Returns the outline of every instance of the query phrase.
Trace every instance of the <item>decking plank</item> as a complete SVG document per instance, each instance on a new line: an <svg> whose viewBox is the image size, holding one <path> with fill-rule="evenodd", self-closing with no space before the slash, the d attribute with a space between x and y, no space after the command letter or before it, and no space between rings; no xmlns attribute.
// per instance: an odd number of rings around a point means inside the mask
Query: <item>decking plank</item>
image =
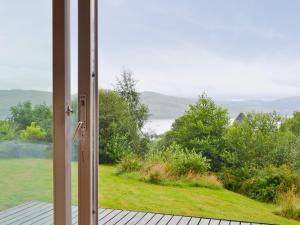
<svg viewBox="0 0 300 225"><path fill-rule="evenodd" d="M168 224L168 223L172 218L174 216L170 215L163 215L163 216L156 225L164 225Z"/></svg>
<svg viewBox="0 0 300 225"><path fill-rule="evenodd" d="M204 218L203 220L202 218L199 224L200 225L209 225L210 221L210 219L208 219Z"/></svg>
<svg viewBox="0 0 300 225"><path fill-rule="evenodd" d="M99 220L99 223L103 225L104 224L112 219L120 213L123 211L121 210L113 210L113 211L104 217Z"/></svg>
<svg viewBox="0 0 300 225"><path fill-rule="evenodd" d="M36 204L38 204L37 202L31 201L32 202L27 202L20 205L0 212L0 219L4 219L2 218L12 215L21 211Z"/></svg>
<svg viewBox="0 0 300 225"><path fill-rule="evenodd" d="M231 220L230 225L241 225L241 222L236 221L232 221Z"/></svg>
<svg viewBox="0 0 300 225"><path fill-rule="evenodd" d="M0 221L4 219L5 218L12 216L16 215L14 214L19 214L23 211L36 205L40 203L37 202L31 202L27 204L26 203L19 206L13 207L15 208L10 209L0 212Z"/></svg>
<svg viewBox="0 0 300 225"><path fill-rule="evenodd" d="M161 220L164 215L160 214L156 214L148 221L147 225L155 225Z"/></svg>
<svg viewBox="0 0 300 225"><path fill-rule="evenodd" d="M156 215L152 213L148 213L139 221L138 222L136 225L144 225L148 223L148 221L152 219L152 218Z"/></svg>
<svg viewBox="0 0 300 225"><path fill-rule="evenodd" d="M25 217L22 217L12 223L7 223L10 224L23 224L21 225L28 223L28 221L31 225L33 220L34 221L39 220L44 217L42 216L46 213L53 211L52 206L46 205L37 210L33 213L32 213ZM47 217L51 219L52 219L51 215L50 217Z"/></svg>
<svg viewBox="0 0 300 225"><path fill-rule="evenodd" d="M139 212L139 213L135 215L132 219L127 222L126 225L135 225L141 220L145 217L146 213L142 212Z"/></svg>
<svg viewBox="0 0 300 225"><path fill-rule="evenodd" d="M128 221L129 221L133 218L139 213L137 212L129 212L128 214L119 221L116 223L114 224L117 225L124 225L128 223Z"/></svg>
<svg viewBox="0 0 300 225"><path fill-rule="evenodd" d="M192 217L188 225L198 225L200 221L200 218Z"/></svg>
<svg viewBox="0 0 300 225"><path fill-rule="evenodd" d="M212 219L211 218L209 225L219 225L220 224L220 220Z"/></svg>
<svg viewBox="0 0 300 225"><path fill-rule="evenodd" d="M33 214L35 215L39 214L39 212L45 208L50 207L44 203L40 203L40 204L35 205L32 207L27 208L23 210L18 213L16 213L8 217L6 217L0 220L0 224L3 225L9 224L13 224L13 222L17 224L19 220L25 219Z"/></svg>
<svg viewBox="0 0 300 225"><path fill-rule="evenodd" d="M172 215L156 213L136 212L135 211L119 210L100 208L98 211L99 225L170 225L267 225L267 224L233 221L214 219ZM34 201L31 201L1 212L0 213L0 225L53 225L53 204ZM72 206L72 225L78 225L78 206Z"/></svg>
<svg viewBox="0 0 300 225"><path fill-rule="evenodd" d="M230 221L228 221L222 220L220 223L220 225L230 225Z"/></svg>
<svg viewBox="0 0 300 225"><path fill-rule="evenodd" d="M237 221L231 221L230 225L240 225L241 223Z"/></svg>
<svg viewBox="0 0 300 225"><path fill-rule="evenodd" d="M179 222L178 225L187 225L191 219L191 217L189 217L183 216Z"/></svg>
<svg viewBox="0 0 300 225"><path fill-rule="evenodd" d="M168 225L177 225L178 224L182 217L183 216L173 216L171 220L169 221Z"/></svg>
<svg viewBox="0 0 300 225"><path fill-rule="evenodd" d="M107 225L114 225L124 218L124 217L130 212L125 210L123 211L122 211L117 215L107 222L103 224Z"/></svg>

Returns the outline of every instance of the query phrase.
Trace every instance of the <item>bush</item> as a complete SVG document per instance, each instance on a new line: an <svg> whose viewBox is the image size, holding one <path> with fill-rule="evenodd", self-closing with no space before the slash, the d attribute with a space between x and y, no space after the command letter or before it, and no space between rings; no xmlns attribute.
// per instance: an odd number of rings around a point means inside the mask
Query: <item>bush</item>
<svg viewBox="0 0 300 225"><path fill-rule="evenodd" d="M46 135L47 135L45 131L41 129L41 127L34 122L32 122L31 125L26 127L26 129L21 131L20 133L20 137L22 140L31 141L45 141Z"/></svg>
<svg viewBox="0 0 300 225"><path fill-rule="evenodd" d="M275 214L291 219L295 219L299 218L300 214L299 204L299 200L295 192L294 187L286 192L280 194L278 198L278 202L279 208L276 212L275 210Z"/></svg>
<svg viewBox="0 0 300 225"><path fill-rule="evenodd" d="M166 150L163 154L164 154L165 162L169 173L175 176L185 176L189 174L190 173L202 174L206 172L210 168L208 160L199 153L198 154L193 150L188 151L177 144L173 143Z"/></svg>
<svg viewBox="0 0 300 225"><path fill-rule="evenodd" d="M248 166L250 167L243 167L235 169L231 168L232 169L223 169L222 172L218 173L218 177L220 178L223 183L225 188L232 191L239 192L240 192L241 187L245 181L246 180L251 178L257 174L257 169L253 168L255 167Z"/></svg>
<svg viewBox="0 0 300 225"><path fill-rule="evenodd" d="M255 199L267 202L275 202L278 196L278 193L282 193L287 192L294 187L296 193L298 193L300 189L300 182L299 175L291 170L289 167L284 165L284 166L277 167L271 166L265 169L258 172L257 175L252 178L248 179L244 181L241 187L240 192L254 199Z"/></svg>
<svg viewBox="0 0 300 225"><path fill-rule="evenodd" d="M219 106L210 98L204 93L195 104L190 105L188 109L184 114L184 115L176 119L172 126L171 130L166 133L162 141L162 142L166 147L172 145L173 141L177 143L185 149L194 153L201 154L208 159L211 160L211 171L219 171L221 168L221 163L222 161L221 154L224 148L224 134L229 124L229 118L227 110Z"/></svg>
<svg viewBox="0 0 300 225"><path fill-rule="evenodd" d="M123 157L119 162L117 171L120 175L120 173L130 172L134 172L139 171L142 167L142 161L139 156L133 153L129 153L129 154L123 156Z"/></svg>
<svg viewBox="0 0 300 225"><path fill-rule="evenodd" d="M155 184L176 186L206 187L216 189L222 188L222 183L217 178L212 175L207 175L205 174L209 168L209 163L207 159L198 154L193 151L187 151L177 144L173 143L164 151L160 151L156 148L152 148L145 156L143 160L135 154L127 154L120 160L118 168L118 173L127 173L137 179Z"/></svg>
<svg viewBox="0 0 300 225"><path fill-rule="evenodd" d="M111 139L108 144L108 148L110 149L110 152L108 153L110 157L114 162L118 162L119 161L128 155L132 154L133 152L127 137L116 134L111 138Z"/></svg>
<svg viewBox="0 0 300 225"><path fill-rule="evenodd" d="M164 165L156 164L149 168L148 169L148 179L147 177L148 182L155 184L159 184L163 182L168 176L166 169Z"/></svg>

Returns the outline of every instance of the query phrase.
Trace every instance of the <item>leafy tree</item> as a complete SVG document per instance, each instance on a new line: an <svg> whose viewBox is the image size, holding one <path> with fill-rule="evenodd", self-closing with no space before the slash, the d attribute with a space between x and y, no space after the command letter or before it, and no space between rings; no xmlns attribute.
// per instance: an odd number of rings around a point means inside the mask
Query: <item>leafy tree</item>
<svg viewBox="0 0 300 225"><path fill-rule="evenodd" d="M224 145L223 135L229 123L228 111L216 105L212 99L205 94L201 95L201 96L196 104L190 106L184 115L175 120L170 131L166 133L164 141L166 146L174 142L191 151L195 151L197 153L201 153L205 157L210 160L212 170L219 170L221 165L221 155Z"/></svg>
<svg viewBox="0 0 300 225"><path fill-rule="evenodd" d="M0 141L9 140L13 139L15 136L15 130L9 120L0 120Z"/></svg>
<svg viewBox="0 0 300 225"><path fill-rule="evenodd" d="M140 102L140 94L136 89L137 80L134 80L132 72L124 70L121 74L121 78L117 80L117 84L115 90L125 101L129 106L130 112L133 117L136 121L137 126L140 131L143 127L149 116L149 111L148 107Z"/></svg>
<svg viewBox="0 0 300 225"><path fill-rule="evenodd" d="M117 161L122 154L126 151L138 151L140 146L140 139L135 121L131 114L130 109L128 105L122 98L119 94L113 91L100 90L99 95L99 113L100 133L99 137L100 151L100 163L113 163Z"/></svg>
<svg viewBox="0 0 300 225"><path fill-rule="evenodd" d="M246 114L243 120L238 123L234 123L227 131L225 135L226 146L226 150L223 156L226 165L226 167L240 169L246 167L264 168L269 165L279 166L285 164L292 166L295 166L296 152L299 145L297 139L293 133L289 131L280 130L280 125L282 118L276 113L253 113L255 112Z"/></svg>
<svg viewBox="0 0 300 225"><path fill-rule="evenodd" d="M34 121L33 110L33 106L31 102L30 101L26 101L28 102L21 103L17 105L10 108L11 116L10 118L13 123L17 126L17 130L22 130L26 128L28 126Z"/></svg>
<svg viewBox="0 0 300 225"><path fill-rule="evenodd" d="M292 131L295 135L300 136L300 112L294 112L292 117L285 120L282 124L281 129L284 130L288 129L288 130Z"/></svg>
<svg viewBox="0 0 300 225"><path fill-rule="evenodd" d="M53 117L51 107L44 104L33 106L31 102L27 101L28 102L21 103L16 106L11 107L11 115L10 120L16 127L17 131L20 131L25 129L29 126L31 126L32 122L33 122L39 125L44 132L46 132L45 141L51 141L52 139L52 123Z"/></svg>
<svg viewBox="0 0 300 225"><path fill-rule="evenodd" d="M40 126L39 126L34 122L32 122L31 125L26 127L26 129L21 131L20 133L20 137L22 140L35 141L44 141L46 137L46 132L42 130Z"/></svg>
<svg viewBox="0 0 300 225"><path fill-rule="evenodd" d="M38 105L34 106L33 111L33 121L37 123L46 133L45 141L52 141L53 135L53 127L52 129L53 123L53 116L51 107L46 105L47 104L40 104L42 105Z"/></svg>

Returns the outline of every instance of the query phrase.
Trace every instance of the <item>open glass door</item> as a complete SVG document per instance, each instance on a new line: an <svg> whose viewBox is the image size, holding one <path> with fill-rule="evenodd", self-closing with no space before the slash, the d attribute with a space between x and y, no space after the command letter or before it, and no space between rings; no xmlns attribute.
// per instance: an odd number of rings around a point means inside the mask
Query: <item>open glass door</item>
<svg viewBox="0 0 300 225"><path fill-rule="evenodd" d="M52 50L52 41L51 37L52 29L52 0L38 1L40 0L22 1L13 0L11 1L1 1L0 6L0 90L0 208L0 224L32 224L38 221L43 225L47 219L47 215L52 221L53 191L53 137L52 133L53 111L52 96L53 92L52 85ZM39 213L43 216L38 217Z"/></svg>
<svg viewBox="0 0 300 225"><path fill-rule="evenodd" d="M54 46L53 50L54 98L55 151L54 171L55 177L55 225L67 225L73 222L77 223L77 218L72 218L77 216L76 212L72 217L71 210L71 193L76 190L71 190L71 159L78 159L78 223L84 225L96 225L98 221L97 186L98 144L98 103L97 53L96 30L97 22L96 0L85 1L81 0L78 1L78 95L74 94L77 99L77 107L78 111L72 107L70 84L71 75L70 64L71 53L74 54L70 48L71 38L73 41L77 37L70 37L70 4L69 0L54 0ZM72 141L71 129L74 133L73 138L78 137L78 150L77 155L71 155L71 145ZM71 124L71 115L74 110L78 113L78 120L77 124ZM73 177L77 176L73 172ZM73 182L77 180L73 178Z"/></svg>
<svg viewBox="0 0 300 225"><path fill-rule="evenodd" d="M98 222L98 196L97 192L98 188L97 180L98 174L98 84L97 61L97 0L78 0L78 106L79 118L78 122L80 127L79 143L78 150L79 174L78 178L79 192L78 198L79 206L79 225L96 225Z"/></svg>

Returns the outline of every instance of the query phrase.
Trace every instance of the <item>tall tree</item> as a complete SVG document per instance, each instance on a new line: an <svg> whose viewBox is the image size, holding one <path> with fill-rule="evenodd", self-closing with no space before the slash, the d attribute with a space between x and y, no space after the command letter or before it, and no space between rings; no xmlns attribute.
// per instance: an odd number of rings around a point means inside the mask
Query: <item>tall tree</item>
<svg viewBox="0 0 300 225"><path fill-rule="evenodd" d="M205 94L203 94L199 99L197 103L193 105L191 105L184 115L180 117L174 122L170 131L166 133L164 141L167 146L175 142L187 149L196 151L196 152L201 154L211 161L211 168L216 171L220 169L221 161L221 155L223 150L224 144L223 136L229 123L229 119L227 110L220 107L215 104L214 101Z"/></svg>
<svg viewBox="0 0 300 225"><path fill-rule="evenodd" d="M117 78L117 84L115 88L115 90L129 106L131 114L136 121L137 127L140 131L143 127L149 116L149 112L148 107L140 102L140 94L137 90L136 87L137 81L133 78L133 74L131 71L127 70L123 70L120 76L120 78Z"/></svg>
<svg viewBox="0 0 300 225"><path fill-rule="evenodd" d="M100 151L100 163L115 163L124 152L133 151L137 151L139 147L139 138L138 131L133 118L130 113L129 105L121 98L119 94L113 91L100 90L99 95L99 119L100 127L99 131L100 133L99 137Z"/></svg>

